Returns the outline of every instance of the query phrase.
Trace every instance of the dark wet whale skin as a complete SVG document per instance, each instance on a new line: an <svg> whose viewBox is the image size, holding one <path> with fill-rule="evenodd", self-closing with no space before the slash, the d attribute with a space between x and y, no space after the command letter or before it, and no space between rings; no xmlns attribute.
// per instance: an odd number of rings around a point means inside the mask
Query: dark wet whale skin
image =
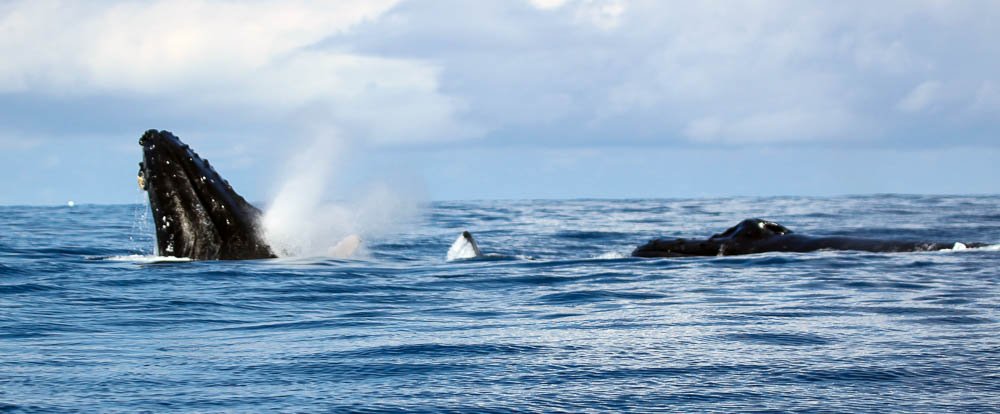
<svg viewBox="0 0 1000 414"><path fill-rule="evenodd" d="M820 250L853 250L873 252L904 252L941 250L954 248L955 243L945 243L885 240L844 237L814 237L796 234L780 224L760 219L747 219L723 232L706 239L655 239L637 248L632 252L632 256L639 257L725 256L771 252L810 252ZM968 247L980 247L986 245L981 243L963 243Z"/></svg>
<svg viewBox="0 0 1000 414"><path fill-rule="evenodd" d="M226 260L271 258L275 256L260 234L260 211L241 196L204 160L171 133L166 131L149 130L138 140L143 149L143 160L140 164L139 175L140 183L148 195L156 230L158 254L164 256L186 257L197 260Z"/></svg>

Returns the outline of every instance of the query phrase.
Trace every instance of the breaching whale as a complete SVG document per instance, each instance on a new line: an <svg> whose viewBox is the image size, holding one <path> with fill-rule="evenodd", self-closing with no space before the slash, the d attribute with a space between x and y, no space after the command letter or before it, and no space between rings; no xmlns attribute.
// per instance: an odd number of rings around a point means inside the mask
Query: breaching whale
<svg viewBox="0 0 1000 414"><path fill-rule="evenodd" d="M713 235L707 239L654 239L634 250L631 256L640 257L726 256L770 252L810 252L820 250L852 250L874 252L898 252L931 251L967 247L983 247L985 243L946 243L886 240L845 237L813 237L796 234L787 228L777 223L760 219L747 219L721 233Z"/></svg>
<svg viewBox="0 0 1000 414"><path fill-rule="evenodd" d="M143 160L139 165L138 179L140 187L147 192L155 223L158 254L162 256L186 257L196 260L230 260L272 258L276 257L271 248L261 237L260 224L261 211L245 200L208 163L171 133L166 131L147 130L138 141L143 149Z"/></svg>

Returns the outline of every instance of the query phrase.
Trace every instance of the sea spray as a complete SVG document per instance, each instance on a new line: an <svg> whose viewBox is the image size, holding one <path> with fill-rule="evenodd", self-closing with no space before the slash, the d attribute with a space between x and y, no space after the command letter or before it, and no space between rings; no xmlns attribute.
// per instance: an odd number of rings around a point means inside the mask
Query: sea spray
<svg viewBox="0 0 1000 414"><path fill-rule="evenodd" d="M264 236L276 254L283 256L296 256L310 253L316 250L313 245L317 227L328 227L323 223L319 223L313 216L319 205L327 177L330 173L332 163L337 162L334 140L315 139L305 150L294 155L287 164L287 173L275 196L267 206L263 219ZM347 229L337 229L340 234Z"/></svg>
<svg viewBox="0 0 1000 414"><path fill-rule="evenodd" d="M357 247L365 241L379 238L394 231L398 231L397 227L416 215L417 203L414 198L402 196L405 192L393 190L391 186L384 183L369 184L350 199L339 202L328 202L329 186L337 174L347 151L347 145L334 137L316 138L290 158L284 179L279 186L276 194L267 206L263 219L264 236L276 254L286 257L305 257L322 256L341 257L357 255Z"/></svg>

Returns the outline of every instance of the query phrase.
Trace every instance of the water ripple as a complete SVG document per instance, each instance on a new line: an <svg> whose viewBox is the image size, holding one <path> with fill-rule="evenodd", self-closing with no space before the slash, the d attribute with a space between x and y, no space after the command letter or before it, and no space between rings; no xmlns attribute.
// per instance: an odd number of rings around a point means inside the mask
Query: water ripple
<svg viewBox="0 0 1000 414"><path fill-rule="evenodd" d="M232 262L167 262L150 255L154 239L142 205L63 208L0 207L0 412L875 412L990 412L1000 405L1000 307L1000 249L892 254L856 252L776 253L739 257L644 259L623 257L637 245L655 237L705 237L748 217L765 216L804 234L998 242L998 196L882 196L646 200L497 201L432 203L413 227L401 228L390 237L366 239L369 254L356 259L294 258ZM447 263L443 253L461 230L473 231L489 258Z"/></svg>

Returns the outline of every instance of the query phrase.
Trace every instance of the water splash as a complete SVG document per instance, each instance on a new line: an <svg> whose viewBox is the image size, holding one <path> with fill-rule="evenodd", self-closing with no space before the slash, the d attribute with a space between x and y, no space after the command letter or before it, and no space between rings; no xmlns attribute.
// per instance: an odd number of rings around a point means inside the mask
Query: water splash
<svg viewBox="0 0 1000 414"><path fill-rule="evenodd" d="M363 241L379 238L398 230L401 224L417 214L417 200L406 197L386 184L373 184L348 201L330 202L325 198L330 194L329 187L339 170L335 167L341 165L347 151L347 145L334 137L316 138L291 158L287 168L288 173L276 194L266 208L262 221L265 240L271 245L277 255L284 257L312 257L325 256L341 258L363 254Z"/></svg>
<svg viewBox="0 0 1000 414"><path fill-rule="evenodd" d="M148 235L154 232L152 228L152 221L149 201L145 191L140 189L137 193L136 201L133 205L133 219L129 237L128 238L131 245L131 251L138 255L153 255L157 250L155 236L151 238Z"/></svg>

